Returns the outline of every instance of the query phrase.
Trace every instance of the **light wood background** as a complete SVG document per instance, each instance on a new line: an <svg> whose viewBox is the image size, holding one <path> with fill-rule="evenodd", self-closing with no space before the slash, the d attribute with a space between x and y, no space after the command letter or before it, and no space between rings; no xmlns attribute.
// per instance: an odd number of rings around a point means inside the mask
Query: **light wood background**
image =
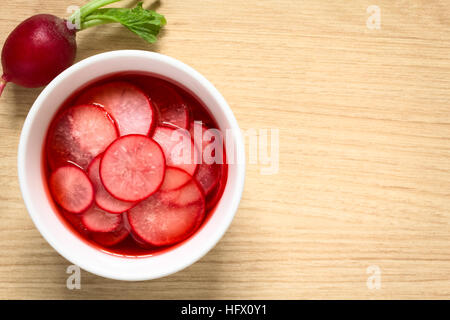
<svg viewBox="0 0 450 320"><path fill-rule="evenodd" d="M81 298L166 299L179 298L267 298L271 299L350 298L450 298L450 22L448 1L418 0L321 1L313 0L164 0L155 8L167 16L168 24L157 45L149 45L119 26L103 26L78 34L78 60L109 50L126 49L152 50L175 57L197 69L216 85L230 104L242 129L278 128L280 133L279 174L262 176L259 163L248 165L245 190L239 211L229 230L217 246L199 262L179 273L159 280L131 283L104 279L82 271L82 289L70 291L66 287L68 262L50 247L35 228L24 207L17 180L16 156L20 131L28 111L40 91L9 85L0 101L0 298L76 299ZM50 13L64 17L67 6L84 4L81 0L12 0L1 3L0 44L18 22L35 13ZM381 30L371 30L366 25L368 5L378 5L381 9ZM368 290L366 269L373 264L381 269L381 290Z"/></svg>

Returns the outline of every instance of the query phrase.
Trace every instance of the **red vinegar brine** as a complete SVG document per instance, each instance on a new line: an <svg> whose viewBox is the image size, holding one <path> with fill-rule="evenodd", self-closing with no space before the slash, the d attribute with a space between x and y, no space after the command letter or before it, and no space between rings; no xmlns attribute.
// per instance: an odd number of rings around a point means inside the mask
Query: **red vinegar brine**
<svg viewBox="0 0 450 320"><path fill-rule="evenodd" d="M101 250L112 254L130 257L146 256L163 252L186 241L196 233L212 214L226 184L227 168L223 135L212 115L198 98L180 86L148 74L123 73L110 76L96 81L79 90L62 105L50 124L44 146L44 164L50 197L55 206L57 213L70 229L87 242Z"/></svg>

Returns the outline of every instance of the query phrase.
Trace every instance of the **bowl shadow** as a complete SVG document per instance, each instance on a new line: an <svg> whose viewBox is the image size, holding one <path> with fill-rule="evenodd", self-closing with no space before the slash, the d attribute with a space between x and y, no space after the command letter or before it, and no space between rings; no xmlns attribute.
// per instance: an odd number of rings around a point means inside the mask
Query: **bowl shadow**
<svg viewBox="0 0 450 320"><path fill-rule="evenodd" d="M90 273L83 270L81 272L81 290L69 290L61 286L60 292L55 292L56 298L61 299L128 299L139 300L144 299L148 300L171 299L211 299L224 296L224 291L226 287L225 270L226 266L226 262L221 260L222 253L220 243L214 248L207 255L189 267L181 271L166 277L158 279L144 281L130 282L107 279ZM57 278L67 278L66 269L70 264L67 260L67 266L61 268L61 273Z"/></svg>

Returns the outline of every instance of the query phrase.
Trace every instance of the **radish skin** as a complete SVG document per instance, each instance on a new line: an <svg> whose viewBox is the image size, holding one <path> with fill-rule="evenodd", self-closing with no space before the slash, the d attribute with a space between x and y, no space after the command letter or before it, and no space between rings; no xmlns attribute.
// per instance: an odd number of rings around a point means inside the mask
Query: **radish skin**
<svg viewBox="0 0 450 320"><path fill-rule="evenodd" d="M67 26L66 21L55 16L44 14L40 14L28 18L16 27L7 38L2 51L2 60L3 72L1 88L4 88L7 82L13 82L19 85L32 88L44 86L49 82L57 75L71 65L75 59L76 51L75 30L69 30Z"/></svg>

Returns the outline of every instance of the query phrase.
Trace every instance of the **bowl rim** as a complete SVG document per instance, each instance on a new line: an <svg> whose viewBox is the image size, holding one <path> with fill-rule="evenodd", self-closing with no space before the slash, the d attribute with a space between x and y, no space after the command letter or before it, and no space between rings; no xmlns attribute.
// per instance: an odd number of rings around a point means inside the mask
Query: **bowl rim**
<svg viewBox="0 0 450 320"><path fill-rule="evenodd" d="M191 265L200 259L216 245L228 229L237 211L243 192L245 177L245 150L241 131L231 109L221 94L206 78L193 68L174 58L158 53L139 50L118 50L98 54L82 60L65 70L49 83L39 95L33 104L27 116L22 129L19 142L17 163L19 184L23 199L29 215L42 236L57 252L70 262L91 273L111 279L131 281L139 281L160 278L177 272ZM29 144L31 127L46 97L64 80L70 77L73 73L93 64L100 63L104 60L115 58L129 58L136 57L140 59L147 59L174 67L188 75L213 96L231 127L236 156L236 185L233 189L230 203L227 203L227 214L225 223L219 225L207 243L203 244L198 251L183 256L184 261L174 267L160 268L157 272L153 269L136 274L126 274L115 271L109 271L94 265L87 261L82 261L76 253L70 252L52 236L47 227L39 218L35 211L35 206L27 178L28 174L25 169L27 148ZM123 257L115 257L124 261L144 261L155 257L150 256L137 259L127 259ZM178 79L170 78L182 85L186 85ZM96 249L102 255L108 254ZM197 232L188 242L199 234ZM108 74L108 70L104 70L103 74ZM187 244L183 243L180 248ZM167 254L163 252L160 256Z"/></svg>

